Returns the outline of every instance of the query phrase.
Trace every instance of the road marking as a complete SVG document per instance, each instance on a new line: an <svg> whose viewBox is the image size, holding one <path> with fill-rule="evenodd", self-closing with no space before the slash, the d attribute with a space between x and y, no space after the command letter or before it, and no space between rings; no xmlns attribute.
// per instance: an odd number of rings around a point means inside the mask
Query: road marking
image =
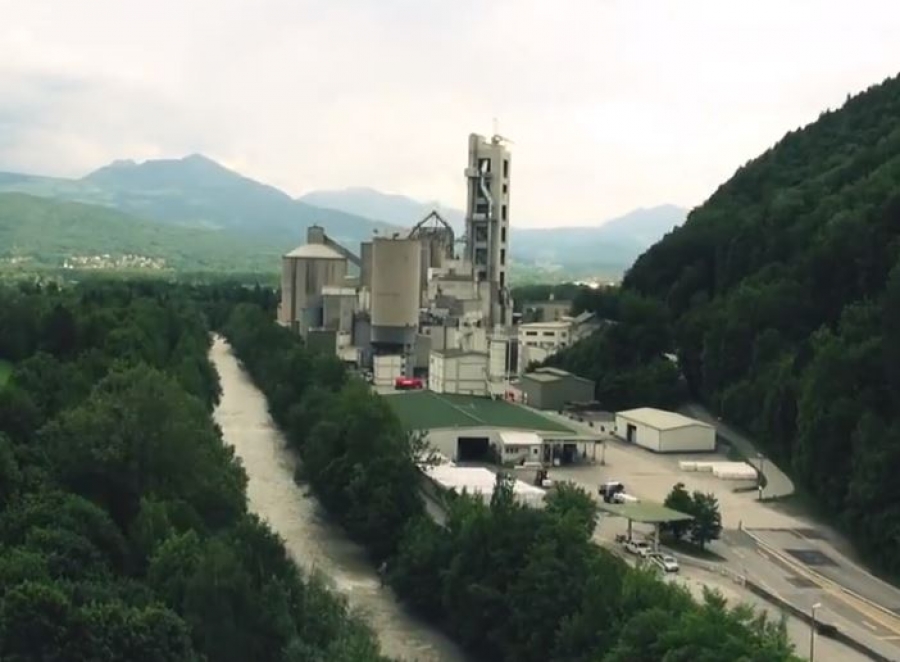
<svg viewBox="0 0 900 662"><path fill-rule="evenodd" d="M877 630L876 626L864 620L861 620L861 623L873 631Z"/></svg>
<svg viewBox="0 0 900 662"><path fill-rule="evenodd" d="M793 568L797 574L804 576L825 591L858 613L867 617L874 621L883 628L895 634L900 635L900 616L884 607L859 596L834 581L771 547L757 537L750 534L756 541L760 552L765 556L769 555ZM763 544L768 548L763 554Z"/></svg>
<svg viewBox="0 0 900 662"><path fill-rule="evenodd" d="M734 550L735 555L742 559L746 557L745 556L743 552L736 550Z"/></svg>

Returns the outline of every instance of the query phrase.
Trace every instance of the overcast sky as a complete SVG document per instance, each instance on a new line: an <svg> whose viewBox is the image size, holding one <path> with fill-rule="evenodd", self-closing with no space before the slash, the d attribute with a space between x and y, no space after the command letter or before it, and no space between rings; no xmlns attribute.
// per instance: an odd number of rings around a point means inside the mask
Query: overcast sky
<svg viewBox="0 0 900 662"><path fill-rule="evenodd" d="M77 177L114 159L172 157L199 152L296 196L314 189L366 186L463 207L463 173L469 132L490 133L496 116L502 133L514 140L511 218L516 226L595 223L637 207L669 202L690 207L701 202L740 165L768 147L789 130L814 120L822 110L839 106L847 96L900 71L900 2L896 0L489 0L0 0L0 169Z"/></svg>

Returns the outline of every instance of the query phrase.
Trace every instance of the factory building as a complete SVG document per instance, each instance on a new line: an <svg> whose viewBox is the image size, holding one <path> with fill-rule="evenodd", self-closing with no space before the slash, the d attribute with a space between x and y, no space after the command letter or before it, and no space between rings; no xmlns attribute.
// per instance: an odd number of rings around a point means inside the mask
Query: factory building
<svg viewBox="0 0 900 662"><path fill-rule="evenodd" d="M510 154L500 136L494 136L489 140L473 133L469 138L469 160L465 172L468 182L468 198L466 210L466 259L473 267L475 282L486 285L486 324L489 329L499 326L509 326L512 322L512 308L507 277L508 267L510 185Z"/></svg>
<svg viewBox="0 0 900 662"><path fill-rule="evenodd" d="M672 412L651 408L641 408L616 413L615 434L621 439L659 453L682 452L713 452L716 446L716 430L712 425Z"/></svg>
<svg viewBox="0 0 900 662"><path fill-rule="evenodd" d="M524 374L519 381L518 388L522 395L523 399L528 405L538 409L560 411L569 403L583 403L592 402L595 397L595 385L592 381L553 367L542 367L532 372Z"/></svg>
<svg viewBox="0 0 900 662"><path fill-rule="evenodd" d="M315 331L315 346L325 352L330 348L344 360L372 372L377 385L388 385L394 377L424 377L433 371L436 377L427 379L439 392L500 394L519 368L518 335L511 325L513 308L507 281L509 233L510 156L503 139L497 136L488 139L474 134L469 137L466 175L468 188L465 236L457 237L452 226L434 211L408 231L373 237L359 246L358 256L329 238L323 229L315 225L308 230L307 243L284 256L282 268L282 299L277 318L307 338Z"/></svg>
<svg viewBox="0 0 900 662"><path fill-rule="evenodd" d="M518 329L519 343L521 359L519 363L520 369L524 370L533 363L542 363L552 356L582 339L588 336L599 328L599 322L593 313L585 312L575 317L563 316L556 320L519 324Z"/></svg>
<svg viewBox="0 0 900 662"><path fill-rule="evenodd" d="M488 354L481 352L457 349L431 350L428 377L428 388L437 393L445 393L475 395L488 395Z"/></svg>

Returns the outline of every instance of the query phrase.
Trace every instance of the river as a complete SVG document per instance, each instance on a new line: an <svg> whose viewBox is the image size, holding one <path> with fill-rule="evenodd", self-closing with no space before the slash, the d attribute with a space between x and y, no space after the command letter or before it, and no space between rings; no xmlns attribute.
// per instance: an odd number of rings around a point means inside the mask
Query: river
<svg viewBox="0 0 900 662"><path fill-rule="evenodd" d="M340 527L330 522L322 507L305 486L297 485L293 479L297 459L270 417L265 399L239 364L226 341L217 335L209 356L219 374L222 390L221 402L214 412L214 419L221 429L225 442L233 446L249 477L248 494L250 509L266 521L283 539L292 559L307 571L318 570L332 580L336 589L345 595L353 609L365 618L378 636L384 653L398 660L425 662L463 662L467 659L458 646L440 632L415 618L401 606L390 588L381 586L376 571L366 557L361 547L349 540Z"/></svg>

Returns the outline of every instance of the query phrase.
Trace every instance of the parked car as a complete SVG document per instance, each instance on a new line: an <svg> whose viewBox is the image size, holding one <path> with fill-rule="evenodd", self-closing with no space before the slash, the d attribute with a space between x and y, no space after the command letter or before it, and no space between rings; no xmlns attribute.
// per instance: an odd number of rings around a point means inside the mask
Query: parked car
<svg viewBox="0 0 900 662"><path fill-rule="evenodd" d="M612 503L620 504L631 503L638 503L639 499L638 498L621 491L614 493L610 499Z"/></svg>
<svg viewBox="0 0 900 662"><path fill-rule="evenodd" d="M598 490L599 495L603 498L605 502L610 503L617 494L624 491L624 484L618 481L608 481L599 485Z"/></svg>
<svg viewBox="0 0 900 662"><path fill-rule="evenodd" d="M677 560L673 555L658 553L653 553L649 555L650 560L658 566L665 572L679 572L679 565Z"/></svg>
<svg viewBox="0 0 900 662"><path fill-rule="evenodd" d="M646 541L630 540L625 543L625 548L627 552L643 557L647 557L652 551L651 545Z"/></svg>

